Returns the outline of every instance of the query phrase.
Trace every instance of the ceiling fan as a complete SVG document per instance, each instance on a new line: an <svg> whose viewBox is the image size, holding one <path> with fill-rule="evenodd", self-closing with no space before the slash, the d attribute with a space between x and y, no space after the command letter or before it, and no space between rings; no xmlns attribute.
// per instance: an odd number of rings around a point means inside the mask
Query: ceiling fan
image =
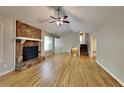
<svg viewBox="0 0 124 93"><path fill-rule="evenodd" d="M66 15L63 17L60 16L60 8L58 8L57 12L58 10L58 17L50 16L51 18L55 20L55 21L48 22L51 23L56 23L54 22L58 23L56 24L60 26L64 23L71 23L68 21L64 19L67 19L69 17Z"/></svg>

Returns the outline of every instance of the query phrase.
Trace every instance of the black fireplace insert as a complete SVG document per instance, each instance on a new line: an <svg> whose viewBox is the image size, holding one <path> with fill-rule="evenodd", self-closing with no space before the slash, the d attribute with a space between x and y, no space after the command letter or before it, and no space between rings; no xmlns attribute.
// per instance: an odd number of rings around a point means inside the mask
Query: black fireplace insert
<svg viewBox="0 0 124 93"><path fill-rule="evenodd" d="M38 57L38 46L32 46L28 47L23 47L23 61L25 61Z"/></svg>

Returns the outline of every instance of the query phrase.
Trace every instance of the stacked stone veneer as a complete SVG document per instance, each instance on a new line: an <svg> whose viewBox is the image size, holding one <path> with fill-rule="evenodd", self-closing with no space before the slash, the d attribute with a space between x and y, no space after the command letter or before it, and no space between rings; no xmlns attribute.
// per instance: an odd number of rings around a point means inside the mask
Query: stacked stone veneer
<svg viewBox="0 0 124 93"><path fill-rule="evenodd" d="M16 40L16 70L22 70L32 66L32 65L36 64L40 62L45 58L41 56L41 42L39 41L33 41L27 40L24 42L22 44L21 40L22 42L21 38L20 40ZM42 33L41 29L39 29L24 23L19 21L16 21L16 37L23 37L37 39L41 39L41 35ZM39 53L37 58L32 59L25 62L23 62L23 47L24 47L27 46L38 46Z"/></svg>

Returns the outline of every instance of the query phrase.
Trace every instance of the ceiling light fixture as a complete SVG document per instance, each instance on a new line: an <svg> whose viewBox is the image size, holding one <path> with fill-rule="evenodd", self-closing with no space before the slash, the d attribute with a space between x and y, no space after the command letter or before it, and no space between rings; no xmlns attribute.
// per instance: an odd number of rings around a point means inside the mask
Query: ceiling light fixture
<svg viewBox="0 0 124 93"><path fill-rule="evenodd" d="M62 21L56 21L57 25L61 26L63 23Z"/></svg>
<svg viewBox="0 0 124 93"><path fill-rule="evenodd" d="M65 20L69 17L66 15L62 17L60 14L60 10L61 8L60 6L57 11L58 13L58 17L50 16L50 17L55 20L52 21L48 23L55 23L59 26L60 26L64 23L70 23L70 21Z"/></svg>

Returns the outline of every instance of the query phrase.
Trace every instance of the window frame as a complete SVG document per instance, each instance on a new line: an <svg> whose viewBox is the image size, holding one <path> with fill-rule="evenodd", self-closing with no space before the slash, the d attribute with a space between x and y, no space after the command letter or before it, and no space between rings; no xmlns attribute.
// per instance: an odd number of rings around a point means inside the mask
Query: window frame
<svg viewBox="0 0 124 93"><path fill-rule="evenodd" d="M53 37L48 35L44 35L44 50L45 52L49 51L54 50L54 38ZM50 37L51 39L50 43L51 42L52 42L52 46L51 47L53 48L45 49L45 43L46 45L45 41L45 37L48 37L50 41ZM48 44L48 46L49 46L49 45Z"/></svg>

